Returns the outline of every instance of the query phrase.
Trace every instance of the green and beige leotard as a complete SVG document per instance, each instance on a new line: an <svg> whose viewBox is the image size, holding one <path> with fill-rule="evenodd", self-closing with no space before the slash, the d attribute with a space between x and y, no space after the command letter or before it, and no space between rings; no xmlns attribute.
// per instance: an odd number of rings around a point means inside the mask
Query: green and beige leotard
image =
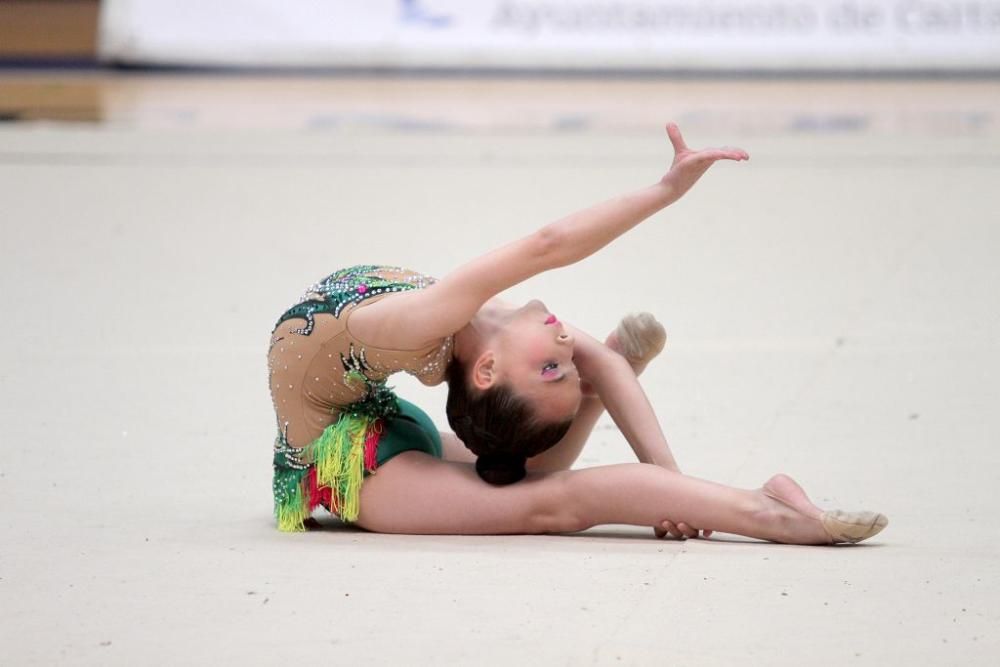
<svg viewBox="0 0 1000 667"><path fill-rule="evenodd" d="M338 271L310 287L297 304L283 313L272 333L268 358L270 390L279 428L274 453L274 497L278 528L287 531L301 530L314 508L321 504L347 522L358 519L358 498L363 478L400 451L418 449L441 457L441 444L437 430L421 410L397 397L384 383L391 374L404 370L428 386L440 383L451 360L453 340L450 336L417 350L390 350L366 344L351 331L350 316L355 310L399 292L427 287L435 282L433 278L398 267L362 265Z"/></svg>

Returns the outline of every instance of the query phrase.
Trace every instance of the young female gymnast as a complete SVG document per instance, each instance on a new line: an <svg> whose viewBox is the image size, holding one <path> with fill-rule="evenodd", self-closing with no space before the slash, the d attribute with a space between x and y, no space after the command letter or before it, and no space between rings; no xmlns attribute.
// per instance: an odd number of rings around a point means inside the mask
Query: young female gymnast
<svg viewBox="0 0 1000 667"><path fill-rule="evenodd" d="M666 129L675 153L670 170L656 184L576 213L472 261L438 281L405 269L367 265L341 270L309 288L301 301L283 314L273 332L269 352L269 382L279 428L274 455L274 496L279 530L302 530L318 505L366 529L381 532L427 534L561 533L612 523L652 526L657 536L690 537L720 531L795 545L856 542L877 534L888 522L881 513L821 511L793 479L779 473L758 489L740 489L682 475L636 376L664 345L664 329L649 315L627 317L603 344L556 318L540 300L515 308L495 295L537 274L580 261L685 194L716 160L748 160L747 152L737 149L689 150L675 124ZM569 471L597 420L606 408L641 462ZM428 385L448 381L447 416L454 433L439 433L424 413L385 386L387 376L404 370Z"/></svg>

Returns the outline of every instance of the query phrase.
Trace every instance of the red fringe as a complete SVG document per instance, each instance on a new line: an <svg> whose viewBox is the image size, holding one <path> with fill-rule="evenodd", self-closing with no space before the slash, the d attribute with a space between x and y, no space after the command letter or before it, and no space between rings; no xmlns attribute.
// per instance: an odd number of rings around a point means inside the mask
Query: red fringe
<svg viewBox="0 0 1000 667"><path fill-rule="evenodd" d="M383 424L381 419L376 419L368 428L364 445L365 449L365 468L370 471L375 469L377 465L377 458L376 456L378 443L383 432Z"/></svg>
<svg viewBox="0 0 1000 667"><path fill-rule="evenodd" d="M321 505L330 511L335 513L339 511L331 488L318 486L316 468L311 468L302 482L308 495L309 510ZM367 429L364 445L364 464L367 470L372 471L377 468L377 447L384 429L382 419L375 419Z"/></svg>
<svg viewBox="0 0 1000 667"><path fill-rule="evenodd" d="M320 505L322 505L332 511L337 511L333 506L333 497L332 490L328 487L322 487L318 486L316 478L316 468L311 468L308 472L304 482L309 495L309 509L311 510Z"/></svg>

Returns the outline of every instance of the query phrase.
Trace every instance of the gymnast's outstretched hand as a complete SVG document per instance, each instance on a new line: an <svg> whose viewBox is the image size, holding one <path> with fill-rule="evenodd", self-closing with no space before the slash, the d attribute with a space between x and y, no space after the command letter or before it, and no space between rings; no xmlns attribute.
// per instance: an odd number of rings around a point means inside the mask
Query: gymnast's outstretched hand
<svg viewBox="0 0 1000 667"><path fill-rule="evenodd" d="M720 160L744 161L749 159L748 153L742 149L729 147L692 150L686 145L679 129L675 123L669 123L666 127L667 134L673 146L675 154L671 167L667 174L662 177L661 183L671 189L671 200L674 201L684 195L714 163Z"/></svg>

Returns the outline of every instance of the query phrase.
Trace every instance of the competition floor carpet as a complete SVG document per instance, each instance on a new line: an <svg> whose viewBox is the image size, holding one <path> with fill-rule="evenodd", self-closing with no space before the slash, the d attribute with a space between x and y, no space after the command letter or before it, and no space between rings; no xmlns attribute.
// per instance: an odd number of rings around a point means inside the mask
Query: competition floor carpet
<svg viewBox="0 0 1000 667"><path fill-rule="evenodd" d="M202 77L0 72L0 226L0 410L4 425L0 457L0 651L10 665L261 664L791 665L988 664L1000 653L1000 380L1000 90L994 81L697 81L556 79ZM266 385L265 347L275 318L309 283L342 265L367 261L401 264L435 274L566 213L657 180L671 160L662 123L676 119L691 145L734 144L751 152L750 163L718 165L686 199L582 264L539 277L511 292L512 299L542 298L561 318L602 336L628 311L651 310L668 326L669 346L643 379L684 472L751 489L776 472L790 473L823 507L882 511L892 523L869 544L823 548L776 545L720 534L708 540L656 541L648 529L609 525L572 536L440 537L376 535L327 520L325 531L288 535L273 530L269 484L273 422ZM624 438L605 417L577 466L631 461ZM443 421L444 391L399 378L398 390Z"/></svg>

